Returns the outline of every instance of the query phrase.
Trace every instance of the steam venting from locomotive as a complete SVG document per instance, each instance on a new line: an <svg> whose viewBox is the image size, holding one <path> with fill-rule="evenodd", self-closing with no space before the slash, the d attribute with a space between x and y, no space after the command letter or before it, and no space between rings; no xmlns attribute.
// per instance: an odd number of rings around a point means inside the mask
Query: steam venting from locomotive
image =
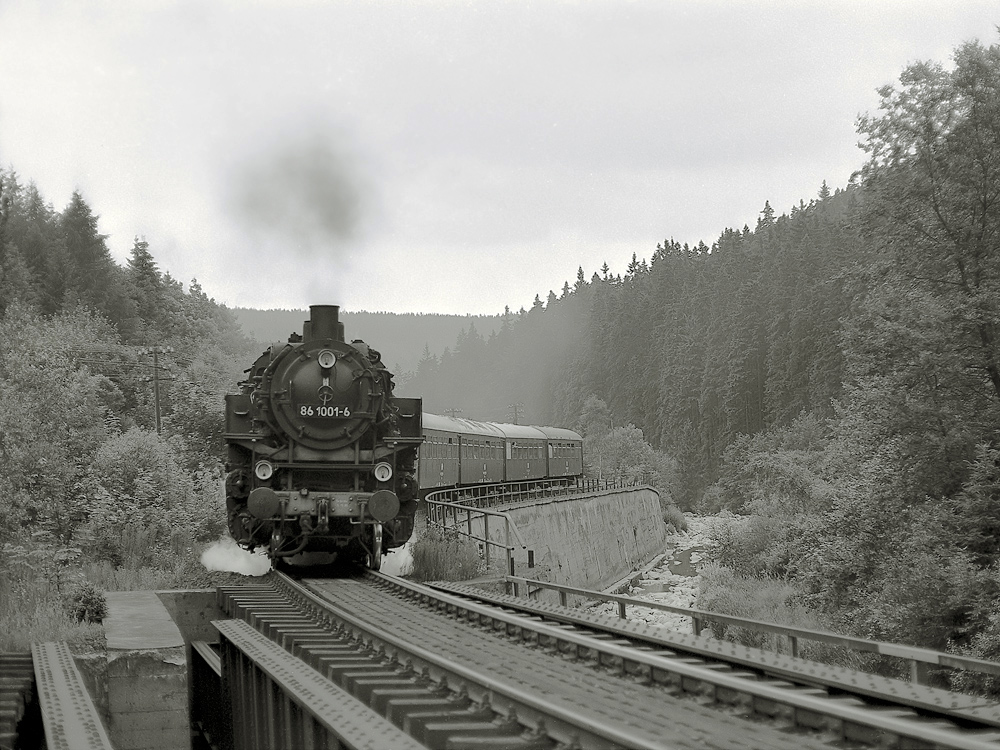
<svg viewBox="0 0 1000 750"><path fill-rule="evenodd" d="M243 548L265 547L273 558L287 558L306 552L318 552L378 567L383 550L400 546L411 536L417 500L415 472L416 451L421 439L421 400L394 397L392 374L382 365L380 354L359 339L347 344L337 305L312 305L301 336L294 333L285 345L269 347L247 370L248 378L240 384L240 393L226 396L227 505L230 534Z"/></svg>

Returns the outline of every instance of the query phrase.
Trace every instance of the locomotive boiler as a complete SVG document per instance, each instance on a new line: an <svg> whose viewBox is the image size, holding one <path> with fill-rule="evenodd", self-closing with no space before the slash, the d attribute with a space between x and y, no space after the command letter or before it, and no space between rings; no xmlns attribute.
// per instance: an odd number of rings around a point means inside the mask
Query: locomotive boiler
<svg viewBox="0 0 1000 750"><path fill-rule="evenodd" d="M359 562L378 570L383 552L404 544L411 535L417 503L416 460L422 432L420 399L394 397L392 375L382 363L379 353L361 341L345 342L337 305L312 305L302 335L293 334L286 344L272 346L253 363L239 393L226 396L226 425L227 461L226 496L229 530L235 541L248 550L263 546L274 559L290 558L301 553L325 553L326 558Z"/></svg>

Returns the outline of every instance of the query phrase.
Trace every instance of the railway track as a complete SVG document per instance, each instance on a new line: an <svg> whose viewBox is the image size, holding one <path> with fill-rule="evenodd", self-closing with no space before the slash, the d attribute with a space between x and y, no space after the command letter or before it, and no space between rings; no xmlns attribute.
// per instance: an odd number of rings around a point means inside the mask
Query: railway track
<svg viewBox="0 0 1000 750"><path fill-rule="evenodd" d="M953 706L920 698L896 683L901 699L891 698L892 685L866 683L852 692L847 675L799 659L797 669L744 649L709 648L710 640L678 634L678 644L630 623L619 625L605 617L580 617L573 610L500 596L492 599L459 586L446 591L371 573L367 578L297 581L274 573L264 586L220 589L220 601L228 611L312 667L312 671L357 700L383 738L403 731L404 739L428 747L511 748L795 748L868 746L922 748L1000 749L1000 724L986 707ZM263 738L275 729L254 729Z"/></svg>

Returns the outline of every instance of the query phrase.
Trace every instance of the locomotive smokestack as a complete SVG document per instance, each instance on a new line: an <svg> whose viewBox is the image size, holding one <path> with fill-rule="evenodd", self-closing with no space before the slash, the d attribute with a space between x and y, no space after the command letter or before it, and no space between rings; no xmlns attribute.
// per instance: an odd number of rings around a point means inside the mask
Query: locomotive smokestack
<svg viewBox="0 0 1000 750"><path fill-rule="evenodd" d="M343 328L338 319L339 311L339 306L333 305L312 305L310 309L311 316L308 337L303 336L305 341L328 339L344 341Z"/></svg>

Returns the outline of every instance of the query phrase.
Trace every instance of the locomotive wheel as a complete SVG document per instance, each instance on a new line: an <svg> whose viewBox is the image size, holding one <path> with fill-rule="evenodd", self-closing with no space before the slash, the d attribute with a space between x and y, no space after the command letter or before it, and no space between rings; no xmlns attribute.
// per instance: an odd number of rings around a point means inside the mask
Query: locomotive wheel
<svg viewBox="0 0 1000 750"><path fill-rule="evenodd" d="M376 571L380 570L383 553L382 540L382 525L379 523L372 525L372 534L370 540L369 554L366 557L366 567L371 570Z"/></svg>

